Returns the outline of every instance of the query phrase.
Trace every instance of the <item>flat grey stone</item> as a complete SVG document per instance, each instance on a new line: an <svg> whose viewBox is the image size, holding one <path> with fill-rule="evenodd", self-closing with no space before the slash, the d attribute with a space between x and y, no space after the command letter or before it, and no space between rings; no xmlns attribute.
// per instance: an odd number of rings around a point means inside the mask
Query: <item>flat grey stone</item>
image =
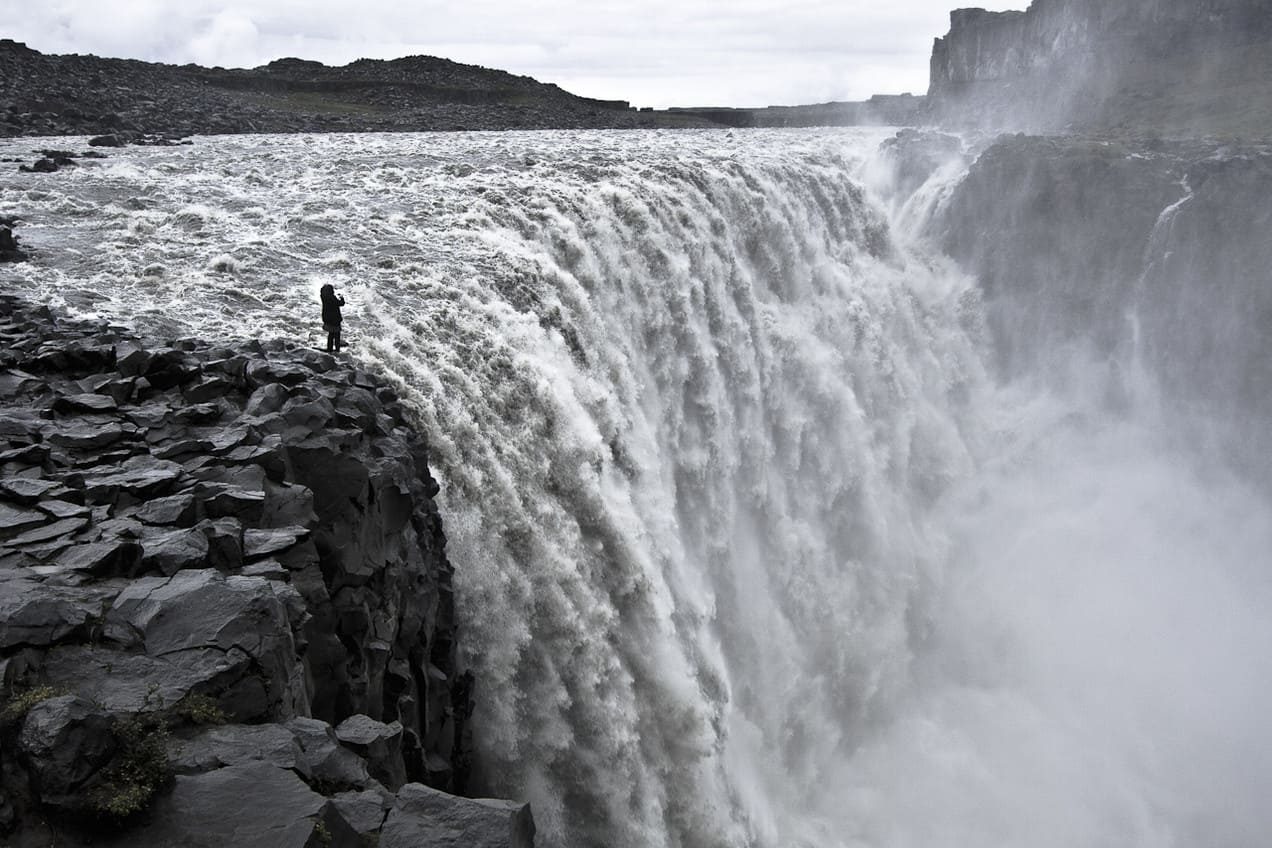
<svg viewBox="0 0 1272 848"><path fill-rule="evenodd" d="M291 771L262 762L245 762L202 774L176 776L171 793L158 797L149 811L145 825L124 835L116 844L120 848L155 848L160 845L187 848L303 848L310 843L319 817L327 802Z"/></svg>
<svg viewBox="0 0 1272 848"><path fill-rule="evenodd" d="M43 524L50 519L46 514L38 510L15 507L5 503L0 503L0 537L12 535Z"/></svg>
<svg viewBox="0 0 1272 848"><path fill-rule="evenodd" d="M67 518L43 526L28 530L9 539L6 544L15 547L22 547L39 544L63 537L70 536L86 526L88 522L88 516L82 516Z"/></svg>
<svg viewBox="0 0 1272 848"><path fill-rule="evenodd" d="M335 729L336 737L343 743L364 746L368 746L377 742L386 741L401 736L403 729L400 723L386 724L363 714L359 714L350 717L341 722Z"/></svg>
<svg viewBox="0 0 1272 848"><path fill-rule="evenodd" d="M118 405L113 397L107 395L90 392L59 397L54 401L53 408L57 413L87 412L91 413L110 412L118 409Z"/></svg>
<svg viewBox="0 0 1272 848"><path fill-rule="evenodd" d="M85 474L84 485L86 498L96 504L113 500L116 491L125 491L142 498L149 498L164 494L185 471L180 464L143 455L134 457L107 471Z"/></svg>
<svg viewBox="0 0 1272 848"><path fill-rule="evenodd" d="M204 772L223 767L258 761L265 762L280 768L295 768L302 751L293 733L277 724L260 725L231 725L206 728L188 740L174 740L170 745L170 762L177 773L188 774Z"/></svg>
<svg viewBox="0 0 1272 848"><path fill-rule="evenodd" d="M178 494L149 500L140 507L134 515L138 520L150 525L172 525L186 527L193 525L197 514L195 498L192 494Z"/></svg>
<svg viewBox="0 0 1272 848"><path fill-rule="evenodd" d="M345 820L358 834L370 834L380 829L394 800L394 796L382 790L371 789L360 791L348 791L339 793L332 798L332 802Z"/></svg>
<svg viewBox="0 0 1272 848"><path fill-rule="evenodd" d="M47 435L48 442L63 447L80 450L97 450L118 442L125 434L124 428L119 423L97 424L76 420L72 420L51 426Z"/></svg>
<svg viewBox="0 0 1272 848"><path fill-rule="evenodd" d="M458 798L419 784L405 784L399 792L396 803L386 819L379 842L380 848L532 848L535 828L529 805L506 801Z"/></svg>
<svg viewBox="0 0 1272 848"><path fill-rule="evenodd" d="M207 563L209 551L209 541L207 536L198 529L188 528L163 531L153 531L143 534L141 542L143 550L141 564L143 568L149 570L153 569L169 575L185 569L199 568Z"/></svg>
<svg viewBox="0 0 1272 848"><path fill-rule="evenodd" d="M101 604L88 595L69 588L52 586L26 579L8 580L0 585L0 649L7 650L20 646L47 647L84 630L91 619L101 611Z"/></svg>
<svg viewBox="0 0 1272 848"><path fill-rule="evenodd" d="M194 690L205 691L217 684L249 673L251 662L246 654L211 650L183 652L161 657L115 650L108 648L76 645L54 648L46 657L41 671L48 683L93 700L111 712L132 713L165 709L174 706Z"/></svg>
<svg viewBox="0 0 1272 848"><path fill-rule="evenodd" d="M249 560L259 559L287 550L299 542L309 537L310 531L307 527L294 526L269 529L247 529L244 533L244 557Z"/></svg>
<svg viewBox="0 0 1272 848"><path fill-rule="evenodd" d="M40 501L37 505L38 509L45 512L56 519L62 519L90 515L91 509L62 499L46 499Z"/></svg>
<svg viewBox="0 0 1272 848"><path fill-rule="evenodd" d="M60 487L59 483L40 478L24 477L8 477L0 480L0 497L22 504L37 504L39 500L52 491Z"/></svg>
<svg viewBox="0 0 1272 848"><path fill-rule="evenodd" d="M246 576L255 576L264 578L272 581L285 580L289 572L277 560L269 559L247 565L242 568L241 573Z"/></svg>
<svg viewBox="0 0 1272 848"><path fill-rule="evenodd" d="M114 538L98 542L76 545L57 557L56 565L62 569L80 571L100 576L132 576L140 562L142 554L142 548L136 541Z"/></svg>

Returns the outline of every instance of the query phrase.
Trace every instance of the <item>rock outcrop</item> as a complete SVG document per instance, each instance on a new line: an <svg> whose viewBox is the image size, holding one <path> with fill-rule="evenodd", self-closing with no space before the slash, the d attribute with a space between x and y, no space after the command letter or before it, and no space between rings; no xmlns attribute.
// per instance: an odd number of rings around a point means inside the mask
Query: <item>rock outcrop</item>
<svg viewBox="0 0 1272 848"><path fill-rule="evenodd" d="M27 258L27 254L19 248L18 237L12 232L17 224L17 219L9 217L0 217L0 263L21 261Z"/></svg>
<svg viewBox="0 0 1272 848"><path fill-rule="evenodd" d="M1198 442L1214 445L1253 481L1272 479L1272 361L1267 328L1272 318L1272 209L1272 146L1219 146L1197 142L1161 143L1150 148L1102 139L1002 137L979 156L936 222L945 248L979 278L1002 367L1007 374L1047 373L1055 351L1081 344L1117 370L1146 369L1155 379L1173 416L1223 431L1198 433Z"/></svg>
<svg viewBox="0 0 1272 848"><path fill-rule="evenodd" d="M471 682L456 666L450 576L424 442L408 425L391 387L326 353L252 341L234 349L185 340L153 347L114 327L72 321L0 296L0 747L0 834L7 845L319 845L414 844L394 834L455 831L471 845L530 845L534 824L523 806L454 798L465 786Z"/></svg>
<svg viewBox="0 0 1272 848"><path fill-rule="evenodd" d="M952 11L950 33L934 42L929 95L934 115L945 124L1005 129L1145 129L1177 133L1224 133L1265 137L1272 129L1272 18L1263 0L1143 0L1131 3L1111 3L1100 0L1035 0L1025 12L990 12L976 8Z"/></svg>

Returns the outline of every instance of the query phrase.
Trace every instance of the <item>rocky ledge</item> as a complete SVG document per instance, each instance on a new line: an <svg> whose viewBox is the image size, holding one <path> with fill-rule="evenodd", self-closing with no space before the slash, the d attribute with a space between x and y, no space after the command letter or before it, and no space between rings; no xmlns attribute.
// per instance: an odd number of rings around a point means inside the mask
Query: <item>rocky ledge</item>
<svg viewBox="0 0 1272 848"><path fill-rule="evenodd" d="M0 841L11 846L329 846L532 845L534 826L527 806L461 797L466 775L470 680L457 670L449 566L423 439L409 427L392 389L349 363L317 351L251 341L232 349L189 340L148 346L117 327L71 320L0 296L0 792Z"/></svg>

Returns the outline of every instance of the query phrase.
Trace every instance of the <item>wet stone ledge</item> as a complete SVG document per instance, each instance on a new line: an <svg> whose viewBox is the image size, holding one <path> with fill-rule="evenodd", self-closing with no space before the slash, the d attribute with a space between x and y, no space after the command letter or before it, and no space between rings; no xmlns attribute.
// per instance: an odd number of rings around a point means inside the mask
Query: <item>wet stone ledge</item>
<svg viewBox="0 0 1272 848"><path fill-rule="evenodd" d="M471 681L457 670L449 566L423 439L410 428L392 389L347 362L317 351L255 342L224 348L189 339L161 346L144 343L119 328L70 320L12 298L0 297L0 843L9 846L145 845L326 846L532 845L534 824L525 805L455 797L465 790Z"/></svg>

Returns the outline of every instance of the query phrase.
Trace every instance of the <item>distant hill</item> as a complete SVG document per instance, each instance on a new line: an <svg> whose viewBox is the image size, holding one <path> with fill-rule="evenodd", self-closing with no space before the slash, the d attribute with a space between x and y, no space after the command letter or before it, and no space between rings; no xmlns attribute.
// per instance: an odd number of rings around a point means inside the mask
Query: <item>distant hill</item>
<svg viewBox="0 0 1272 848"><path fill-rule="evenodd" d="M0 135L162 134L167 136L251 132L398 131L640 127L711 125L704 118L636 111L623 101L604 101L575 96L554 85L500 71L420 55L388 61L362 59L340 68L288 57L248 70L171 65L79 55L48 55L8 39L0 39Z"/></svg>
<svg viewBox="0 0 1272 848"><path fill-rule="evenodd" d="M1265 0L1036 0L1023 12L988 12L980 8L952 11L950 32L935 42L931 63L930 107L933 119L947 125L1048 131L1069 129L1272 137L1272 4Z"/></svg>

